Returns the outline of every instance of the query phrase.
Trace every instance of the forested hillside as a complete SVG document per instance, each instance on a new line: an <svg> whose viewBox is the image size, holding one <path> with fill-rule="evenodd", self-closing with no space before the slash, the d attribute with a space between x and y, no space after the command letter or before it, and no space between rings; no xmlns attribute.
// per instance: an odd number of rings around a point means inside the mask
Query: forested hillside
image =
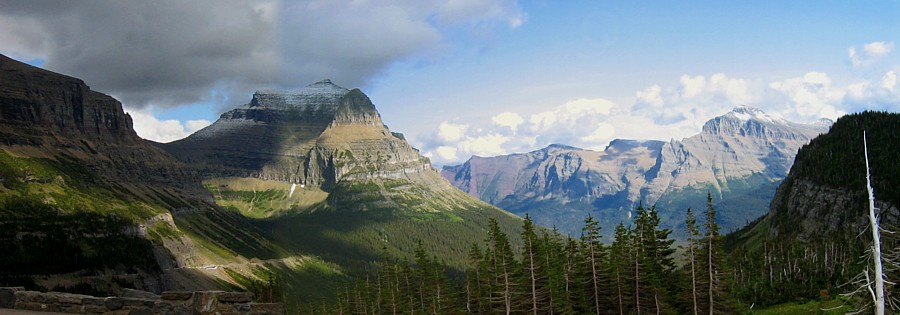
<svg viewBox="0 0 900 315"><path fill-rule="evenodd" d="M727 244L735 273L735 296L744 301L766 304L817 298L854 290L848 283L869 265L864 258L871 241L867 218L866 171L863 142L864 131L868 144L869 160L878 214L884 228L897 232L900 173L900 135L895 131L900 124L900 114L881 112L864 112L845 116L836 121L829 132L818 137L800 149L790 173L778 190L767 215L729 236ZM897 255L899 244L895 234L883 233L887 236L882 245L884 251ZM898 274L889 275L895 280Z"/></svg>

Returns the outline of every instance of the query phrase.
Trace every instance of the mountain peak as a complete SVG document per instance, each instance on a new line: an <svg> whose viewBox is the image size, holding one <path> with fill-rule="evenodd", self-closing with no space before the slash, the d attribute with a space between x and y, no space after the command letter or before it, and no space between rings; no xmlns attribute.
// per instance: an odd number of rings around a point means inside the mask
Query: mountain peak
<svg viewBox="0 0 900 315"><path fill-rule="evenodd" d="M342 96L350 92L350 90L332 83L331 79L324 79L300 88L283 90L281 89L264 89L256 91L253 96L250 107L266 107L278 109L287 109L299 107L305 107L309 105L329 105L336 106Z"/></svg>
<svg viewBox="0 0 900 315"><path fill-rule="evenodd" d="M550 151L569 150L582 150L579 148L563 144L555 143L551 144L542 150Z"/></svg>
<svg viewBox="0 0 900 315"><path fill-rule="evenodd" d="M724 116L737 119L743 121L755 120L755 121L771 123L776 123L780 124L786 122L782 119L773 117L774 116L769 115L761 110L756 108L744 105L736 106L731 112L725 114Z"/></svg>

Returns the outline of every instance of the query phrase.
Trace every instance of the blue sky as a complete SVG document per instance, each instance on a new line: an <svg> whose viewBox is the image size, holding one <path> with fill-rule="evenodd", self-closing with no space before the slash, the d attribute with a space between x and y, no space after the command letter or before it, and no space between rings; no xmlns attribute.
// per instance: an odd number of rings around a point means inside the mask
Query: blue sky
<svg viewBox="0 0 900 315"><path fill-rule="evenodd" d="M221 112L246 102L256 88L296 88L326 77L347 88L359 87L369 95L392 130L405 133L410 141L437 164L459 163L472 155L492 155L528 151L558 142L600 151L613 138L669 139L686 137L699 132L702 123L739 105L753 106L786 119L803 123L867 109L900 111L900 88L896 81L900 58L894 43L900 43L900 1L637 1L461 0L439 1L274 1L199 1L189 3L126 1L106 2L12 1L0 14L0 53L22 60L39 60L45 68L82 78L93 88L119 98L135 119L135 128L142 137L170 142L214 121Z"/></svg>

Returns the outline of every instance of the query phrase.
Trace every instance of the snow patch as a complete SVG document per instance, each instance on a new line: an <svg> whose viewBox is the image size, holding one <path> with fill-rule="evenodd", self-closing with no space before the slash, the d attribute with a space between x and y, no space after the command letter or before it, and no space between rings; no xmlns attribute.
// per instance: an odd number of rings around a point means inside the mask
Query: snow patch
<svg viewBox="0 0 900 315"><path fill-rule="evenodd" d="M787 122L782 119L771 116L760 110L752 107L742 105L735 108L730 112L725 115L739 120L744 122L752 120L766 123L779 124L786 124Z"/></svg>
<svg viewBox="0 0 900 315"><path fill-rule="evenodd" d="M254 106L279 109L285 109L299 107L322 105L336 105L343 95L349 92L348 89L335 85L330 80L326 79L301 88L285 90L273 89L265 89L259 90L253 95L254 102Z"/></svg>
<svg viewBox="0 0 900 315"><path fill-rule="evenodd" d="M296 183L292 183L290 189L289 195L289 199L291 198L293 193L297 186L297 184Z"/></svg>

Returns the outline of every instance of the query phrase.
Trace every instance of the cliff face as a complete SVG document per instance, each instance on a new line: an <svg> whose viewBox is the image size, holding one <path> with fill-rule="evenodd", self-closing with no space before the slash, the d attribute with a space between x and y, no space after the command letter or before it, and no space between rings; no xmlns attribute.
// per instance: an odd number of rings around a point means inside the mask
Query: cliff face
<svg viewBox="0 0 900 315"><path fill-rule="evenodd" d="M866 131L872 180L878 213L883 227L900 225L900 192L896 188L900 183L900 169L896 161L900 160L900 142L897 138L895 129L900 123L900 114L867 112L841 117L832 127L828 133L816 138L800 150L789 174L777 191L767 214L770 237L787 237L813 240L836 235L852 238L868 227L868 200L865 178L866 174L862 133Z"/></svg>
<svg viewBox="0 0 900 315"><path fill-rule="evenodd" d="M197 164L210 176L229 176L250 177L325 187L329 187L344 179L413 178L434 180L434 176L424 173L435 173L427 159L423 157L400 136L389 131L369 98L358 89L348 90L324 80L296 90L266 90L256 92L250 103L225 113L213 124L184 139L161 146L182 160Z"/></svg>
<svg viewBox="0 0 900 315"><path fill-rule="evenodd" d="M81 80L30 66L0 55L0 79L3 83L0 87L0 122L3 126L14 127L22 134L31 135L34 141L39 136L65 137L75 135L89 139L118 143L134 143L140 140L133 131L131 118L123 111L120 103L108 95L93 91ZM9 145L21 138L4 133L3 138Z"/></svg>
<svg viewBox="0 0 900 315"><path fill-rule="evenodd" d="M92 90L81 80L34 67L0 55L0 144L3 149L20 156L59 159L74 161L100 175L99 181L104 184L119 186L136 195L161 201L173 208L202 207L212 199L203 188L196 173L189 170L171 156L137 136L132 127L131 117L123 111L121 103L109 96Z"/></svg>
<svg viewBox="0 0 900 315"><path fill-rule="evenodd" d="M530 213L538 223L557 226L576 235L586 213L600 211L606 224L610 226L627 219L629 212L640 203L657 206L662 211L682 212L689 207L702 208L705 204L706 191L710 191L722 204L725 229L736 228L763 214L778 182L786 175L798 148L828 128L830 120L811 124L797 124L774 118L754 108L738 107L731 112L707 121L700 134L682 140L660 141L615 140L601 152L556 145L529 153L486 158L474 157L462 165L445 167L441 174L457 187L473 196L517 213ZM669 215L670 220L662 224L671 227L677 226L680 215Z"/></svg>

